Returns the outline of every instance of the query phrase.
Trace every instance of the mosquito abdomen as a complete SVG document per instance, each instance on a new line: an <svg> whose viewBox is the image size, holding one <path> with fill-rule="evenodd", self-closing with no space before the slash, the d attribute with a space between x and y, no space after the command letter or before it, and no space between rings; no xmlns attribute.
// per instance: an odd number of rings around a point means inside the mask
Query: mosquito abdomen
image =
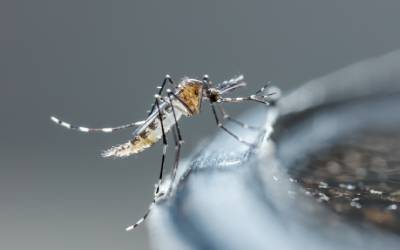
<svg viewBox="0 0 400 250"><path fill-rule="evenodd" d="M141 132L134 133L134 137L129 141L123 144L115 146L103 152L102 155L104 157L126 157L134 154L139 153L152 146L162 138L162 131L160 121L157 116L151 123L144 125L145 126L137 129ZM167 133L175 123L175 120L172 111L166 110L164 115L162 115L163 122L164 132ZM182 117L183 113L180 109L175 109L176 119L178 120Z"/></svg>

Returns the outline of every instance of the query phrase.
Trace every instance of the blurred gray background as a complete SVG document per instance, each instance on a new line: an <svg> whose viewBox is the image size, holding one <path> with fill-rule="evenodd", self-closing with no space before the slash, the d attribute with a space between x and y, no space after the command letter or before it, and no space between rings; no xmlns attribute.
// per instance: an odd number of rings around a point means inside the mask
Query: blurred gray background
<svg viewBox="0 0 400 250"><path fill-rule="evenodd" d="M112 135L88 135L66 130L49 122L49 115L56 115L70 122L90 126L110 126L143 119L158 85L167 72L177 80L184 76L200 77L207 72L215 83L240 73L244 74L249 86L234 95L250 94L268 80L272 80L284 90L288 91L308 80L328 73L354 62L400 48L399 20L400 2L396 0L364 0L326 1L314 0L292 1L277 0L271 1L127 1L81 0L77 1L39 0L34 1L2 0L0 4L0 200L0 249L148 249L150 237L143 226L133 233L125 233L124 228L142 216L152 198L153 186L157 178L161 154L159 145L136 156L120 160L101 159L100 152L110 146L127 141L131 130ZM181 124L185 141L183 155L188 155L199 140L215 133L216 127L205 104L203 114L196 118L183 120ZM236 113L252 105L239 105L229 109Z"/></svg>

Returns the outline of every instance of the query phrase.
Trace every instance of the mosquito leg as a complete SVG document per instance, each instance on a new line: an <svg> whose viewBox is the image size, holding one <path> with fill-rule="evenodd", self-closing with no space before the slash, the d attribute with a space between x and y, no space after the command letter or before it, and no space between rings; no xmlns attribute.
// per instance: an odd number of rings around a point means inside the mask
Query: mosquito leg
<svg viewBox="0 0 400 250"><path fill-rule="evenodd" d="M176 130L178 138L179 143L183 143L183 142L179 126L176 115L176 111L175 110L174 105L172 105L172 100L171 96L173 96L179 100L181 103L182 101L174 93L169 90L167 90L168 94L168 98L171 105L171 107L174 119ZM189 110L190 112L190 109Z"/></svg>
<svg viewBox="0 0 400 250"><path fill-rule="evenodd" d="M91 128L80 126L76 126L61 120L53 116L50 116L51 120L55 123L68 129L74 130L87 133L100 132L107 133L111 133L119 130L128 128L142 125L145 121L140 121L127 124L114 127L102 128Z"/></svg>
<svg viewBox="0 0 400 250"><path fill-rule="evenodd" d="M255 94L246 97L226 98L220 98L217 102L223 103L221 102L234 103L239 103L245 101L249 101L258 102L270 106L268 105L273 105L279 97L280 95L280 90L276 88L275 87L276 91L271 93L263 94L265 90L271 87L271 85L270 87L271 82L267 82L264 86L255 92ZM274 95L277 95L278 97L273 98Z"/></svg>
<svg viewBox="0 0 400 250"><path fill-rule="evenodd" d="M136 223L129 226L124 230L129 231L130 231L136 228L144 222L150 213L157 201L157 198L165 196L164 195L163 193L159 193L158 195L154 197L154 198L150 204L146 212L145 213Z"/></svg>
<svg viewBox="0 0 400 250"><path fill-rule="evenodd" d="M147 210L145 213L136 223L129 226L124 230L129 231L130 231L136 228L144 222L150 213L154 206L158 198L163 197L165 193L160 193L160 187L163 175L164 166L167 147L168 146L165 132L164 125L162 120L162 116L160 108L160 102L159 104L160 97L159 95L155 95L155 107L157 107L158 111L158 118L160 122L161 126L163 143L163 152L160 171L158 183L156 185L156 190L154 194L154 197Z"/></svg>
<svg viewBox="0 0 400 250"><path fill-rule="evenodd" d="M217 102L235 103L239 103L245 101L249 101L258 102L269 106L270 105L274 105L279 97L280 95L280 90L275 87L271 87L275 89L275 92L264 94L263 94L265 90L270 88L271 86L270 87L271 82L267 82L265 85L255 92L255 94L246 97L226 98L220 98Z"/></svg>
<svg viewBox="0 0 400 250"><path fill-rule="evenodd" d="M269 88L271 84L271 81L268 81L264 86L255 92L256 95L260 93L263 93L265 89Z"/></svg>
<svg viewBox="0 0 400 250"><path fill-rule="evenodd" d="M165 193L169 194L173 191L172 190L177 174L177 172L179 165L181 148L183 141L180 144L179 142L176 130L177 130L175 126L174 125L174 129L172 131L173 136L175 143L175 158L173 167L171 175L171 178L170 185L167 192Z"/></svg>
<svg viewBox="0 0 400 250"><path fill-rule="evenodd" d="M173 167L171 179L171 183L168 192L169 194L171 190L176 177L177 172L179 165L181 147L184 142L182 138L180 130L178 121L176 117L176 114L174 106L172 104L172 100L171 96L174 96L172 92L168 91L168 95L169 101L171 104L171 108L173 113L175 125L174 126L174 131L173 135L175 142L175 159Z"/></svg>
<svg viewBox="0 0 400 250"><path fill-rule="evenodd" d="M162 135L163 145L163 151L162 155L161 166L159 176L159 178L156 189L155 194L156 196L159 192L159 191L163 175L165 160L167 149L168 144L167 141L164 126L161 112L160 107L159 100L159 96L157 95L155 100L156 106L158 110L158 118L160 122L161 126Z"/></svg>
<svg viewBox="0 0 400 250"><path fill-rule="evenodd" d="M134 229L144 222L152 209L155 203L155 199L152 200L154 201L152 201L144 215L134 224L131 225L125 228L127 229L124 230L129 231L130 231Z"/></svg>
<svg viewBox="0 0 400 250"><path fill-rule="evenodd" d="M263 130L261 127L257 127L255 126L249 125L231 117L229 115L221 105L217 105L217 106L222 114L223 115L223 119L226 120L230 121L242 127L242 128L254 130L260 131Z"/></svg>
<svg viewBox="0 0 400 250"><path fill-rule="evenodd" d="M167 82L168 82L173 85L174 83L170 76L170 75L167 74L164 79L161 85L161 86L156 87L159 89L158 95L160 96L161 95L164 88ZM156 102L154 102L149 112L148 113L149 116L154 110L156 106Z"/></svg>
<svg viewBox="0 0 400 250"><path fill-rule="evenodd" d="M237 135L235 134L224 126L222 122L219 120L214 104L211 103L211 107L216 121L218 127L222 129L237 140L238 141L250 147L256 147L256 145L252 143L250 143L244 140Z"/></svg>
<svg viewBox="0 0 400 250"><path fill-rule="evenodd" d="M160 173L159 182L157 186L154 198L144 215L134 224L127 227L125 231L130 231L136 228L144 222L150 213L156 203L158 197L162 197L166 194L162 193L159 193L160 184L161 184L163 170L164 168L165 156L167 147L167 143L162 117L160 110L160 106L159 102L160 98L160 94L155 96L156 97L155 101L155 105L153 105L151 114L155 107L157 107L159 114L159 118L161 126L164 147L163 148L163 153ZM168 91L168 96L172 110L175 121L175 124L173 132L175 143L175 147L176 151L175 158L171 182L171 186L169 187L168 194L170 191L176 175L176 171L179 165L180 149L183 142L176 116L175 110L171 99L171 95L175 97L178 100L183 103L179 98L172 93L173 92ZM164 81L160 89L159 93L161 93L165 83Z"/></svg>
<svg viewBox="0 0 400 250"><path fill-rule="evenodd" d="M269 94L267 95L260 96L256 95L251 95L247 97L226 98L222 98L218 99L217 103L240 103L244 101L251 101L260 103L264 104L268 106L272 103L268 100L270 95L272 95L273 94Z"/></svg>

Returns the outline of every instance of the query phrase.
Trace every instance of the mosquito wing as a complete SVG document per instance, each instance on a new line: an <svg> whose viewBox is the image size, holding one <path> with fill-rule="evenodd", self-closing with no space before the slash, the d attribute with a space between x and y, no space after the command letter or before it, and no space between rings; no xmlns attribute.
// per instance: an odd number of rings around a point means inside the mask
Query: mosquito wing
<svg viewBox="0 0 400 250"><path fill-rule="evenodd" d="M144 124L136 129L133 133L133 138L129 141L123 144L115 146L103 152L102 155L104 157L124 157L141 152L146 149L150 147L162 138L163 133L159 117L159 112L157 108L145 121ZM160 104L161 117L163 122L164 131L166 134L175 123L175 119L172 111L171 104L166 102ZM172 106L173 104L175 109L176 120L179 120L185 113L184 109L177 103L173 101Z"/></svg>

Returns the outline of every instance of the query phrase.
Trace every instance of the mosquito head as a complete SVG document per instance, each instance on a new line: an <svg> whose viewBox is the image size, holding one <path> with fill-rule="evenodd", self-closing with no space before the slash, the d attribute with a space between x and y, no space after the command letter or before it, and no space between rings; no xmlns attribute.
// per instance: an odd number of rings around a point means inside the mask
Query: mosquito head
<svg viewBox="0 0 400 250"><path fill-rule="evenodd" d="M238 88L246 86L246 83L242 80L244 79L243 75L241 75L228 80L223 82L214 87L211 84L209 80L208 82L208 77L206 78L205 79L206 75L203 79L204 89L204 97L205 97L211 102L216 102L220 99L222 94L229 92Z"/></svg>

